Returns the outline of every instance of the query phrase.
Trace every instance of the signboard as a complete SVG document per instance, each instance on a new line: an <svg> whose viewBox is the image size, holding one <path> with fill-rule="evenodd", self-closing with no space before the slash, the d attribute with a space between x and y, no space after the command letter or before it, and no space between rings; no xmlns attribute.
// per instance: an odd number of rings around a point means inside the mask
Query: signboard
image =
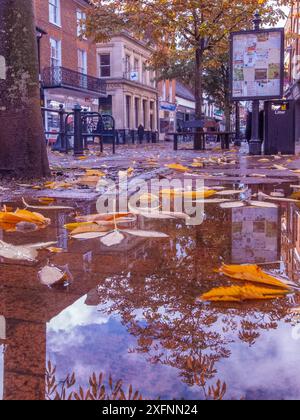
<svg viewBox="0 0 300 420"><path fill-rule="evenodd" d="M283 97L284 74L284 29L269 29L265 30L236 32L231 34L231 93L233 101L243 101L258 100L279 99Z"/></svg>
<svg viewBox="0 0 300 420"><path fill-rule="evenodd" d="M137 82L139 79L139 73L136 71L132 71L130 74L130 80L133 81Z"/></svg>

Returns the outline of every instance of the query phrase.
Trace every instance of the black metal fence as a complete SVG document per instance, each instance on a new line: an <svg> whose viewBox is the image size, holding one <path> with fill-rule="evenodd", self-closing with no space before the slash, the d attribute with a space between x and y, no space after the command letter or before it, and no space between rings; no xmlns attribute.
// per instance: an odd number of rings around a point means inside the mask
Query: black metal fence
<svg viewBox="0 0 300 420"><path fill-rule="evenodd" d="M189 144L192 144L194 150L206 150L206 145L210 142L219 142L223 150L228 150L230 147L230 143L234 141L236 137L236 132L186 132L175 133L171 133L168 135L172 135L174 139L174 150L176 151L182 148L186 149Z"/></svg>
<svg viewBox="0 0 300 420"><path fill-rule="evenodd" d="M115 155L116 147L116 136L115 121L112 116L83 110L80 105L76 105L72 112L66 112L63 107L63 105L60 105L58 110L50 108L42 108L42 112L45 113L49 112L58 114L59 118L59 130L44 131L48 142L52 138L52 147L54 150L66 153L73 150L75 155L83 155L84 151L88 149L89 144L95 143L95 138L99 140L100 151L102 152L104 141L107 140L112 144L112 151Z"/></svg>
<svg viewBox="0 0 300 420"><path fill-rule="evenodd" d="M74 150L74 155L81 155L88 149L90 144L96 144L97 139L99 143L100 151L103 152L104 144L108 144L112 146L112 151L114 155L116 151L116 145L151 143L156 143L160 140L158 132L146 131L142 133L137 130L117 130L115 127L115 120L110 114L101 114L97 112L92 112L82 109L80 105L76 105L72 112L67 112L61 104L58 109L48 108L41 108L45 119L46 113L57 114L58 118L57 128L48 130L45 130L47 141L51 146L53 150L66 153Z"/></svg>
<svg viewBox="0 0 300 420"><path fill-rule="evenodd" d="M158 143L159 141L159 133L154 131L145 131L142 135L136 130L123 129L121 130L117 130L117 139L116 141L118 145L123 144L132 144L153 143Z"/></svg>

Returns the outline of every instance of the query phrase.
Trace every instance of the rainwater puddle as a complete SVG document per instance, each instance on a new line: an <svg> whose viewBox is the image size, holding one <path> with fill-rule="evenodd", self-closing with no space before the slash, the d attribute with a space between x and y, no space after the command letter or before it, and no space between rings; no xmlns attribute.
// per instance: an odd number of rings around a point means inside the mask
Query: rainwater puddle
<svg viewBox="0 0 300 420"><path fill-rule="evenodd" d="M57 246L65 251L56 255L40 250L38 264L2 262L0 266L0 396L4 399L45 399L50 391L45 384L45 372L49 360L56 369L56 382L62 381L74 372L76 377L76 383L70 392L80 386L87 390L89 378L94 372L98 375L103 372L107 381L110 373L115 381L122 379L125 393L130 384L147 399L205 399L210 385L215 385L218 380L227 384L226 398L245 399L300 399L300 330L297 319L288 310L300 306L300 295L296 294L279 300L238 304L213 304L201 303L196 299L214 287L230 285L230 281L214 271L223 264L259 263L276 274L281 273L299 285L300 277L300 209L293 203L282 202L275 208L246 207L222 210L217 204L205 205L205 220L201 226L186 226L183 220L147 220L141 217L138 222L139 229L160 231L169 235L169 239L157 240L129 236L116 247L108 248L101 244L99 238L80 242L70 238L63 224L74 221L74 215L64 211L40 212L51 219L51 225L41 230L22 233L0 231L0 240L17 245L58 240ZM48 263L67 269L73 279L68 287L47 288L38 282L37 272ZM268 194L275 190L283 190L287 197L292 193L288 185L253 185L253 192L263 191ZM76 213L89 214L95 212L94 205L79 201L76 205ZM204 374L205 387L195 384L195 375ZM15 209L17 204L5 203Z"/></svg>

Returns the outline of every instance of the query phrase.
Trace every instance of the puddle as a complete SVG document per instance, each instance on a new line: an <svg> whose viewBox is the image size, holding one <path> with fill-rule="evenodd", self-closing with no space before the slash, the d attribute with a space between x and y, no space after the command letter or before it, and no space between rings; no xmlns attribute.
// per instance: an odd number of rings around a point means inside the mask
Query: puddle
<svg viewBox="0 0 300 420"><path fill-rule="evenodd" d="M55 255L41 250L37 264L0 264L0 396L4 399L44 399L49 391L45 385L45 371L49 360L56 369L56 379L59 383L74 372L76 376L75 390L81 386L87 390L89 377L94 373L104 373L107 380L110 373L115 381L122 379L125 391L130 384L146 398L179 399L203 399L207 397L208 388L219 380L228 386L225 398L266 399L300 399L300 364L298 319L289 314L289 309L300 306L300 298L298 294L280 300L239 304L209 304L197 302L197 298L214 287L230 285L230 281L214 272L223 262L228 264L259 263L299 284L300 278L300 210L295 204L282 202L275 208L260 208L248 207L225 210L214 204L206 205L204 224L191 228L180 220L147 220L141 217L138 222L139 229L163 232L169 235L169 239L161 241L136 237L127 238L115 248L105 248L98 239L79 241L71 240L63 226L75 219L65 211L41 212L53 222L42 230L21 233L0 231L0 240L16 245L58 240L57 246L65 251ZM68 268L73 280L67 287L47 288L39 283L37 273L46 263ZM287 196L292 192L288 184L254 184L252 193L262 191L267 194L282 189ZM89 215L95 211L93 203L77 202L76 211ZM204 373L205 387L195 384L195 376Z"/></svg>

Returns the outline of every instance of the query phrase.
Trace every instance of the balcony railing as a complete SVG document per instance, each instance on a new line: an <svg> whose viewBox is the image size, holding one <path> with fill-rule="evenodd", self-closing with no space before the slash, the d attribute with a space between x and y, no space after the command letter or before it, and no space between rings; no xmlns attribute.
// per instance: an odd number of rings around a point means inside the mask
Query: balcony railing
<svg viewBox="0 0 300 420"><path fill-rule="evenodd" d="M75 90L80 90L98 93L99 94L106 95L106 83L104 80L81 73L62 67L51 67L43 69L42 80L43 87L47 89L52 88L67 88Z"/></svg>

